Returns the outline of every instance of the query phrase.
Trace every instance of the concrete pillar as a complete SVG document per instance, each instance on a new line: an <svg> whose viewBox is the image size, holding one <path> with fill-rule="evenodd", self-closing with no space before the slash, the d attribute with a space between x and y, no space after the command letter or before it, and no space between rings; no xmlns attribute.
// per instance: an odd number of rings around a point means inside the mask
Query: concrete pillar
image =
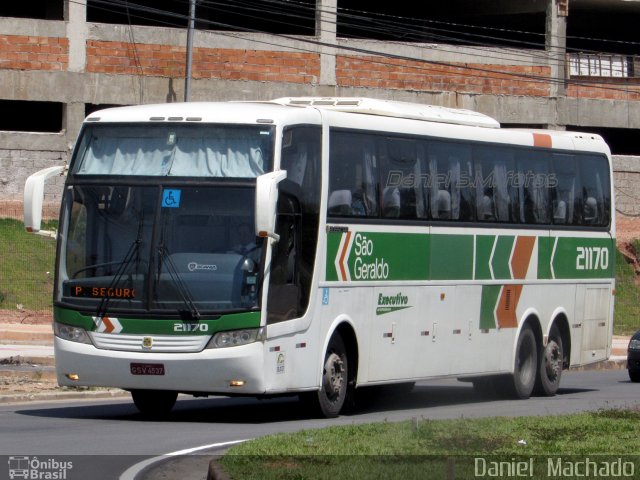
<svg viewBox="0 0 640 480"><path fill-rule="evenodd" d="M82 102L65 103L63 122L63 126L65 130L65 139L67 148L71 149L75 143L78 134L85 117L85 104Z"/></svg>
<svg viewBox="0 0 640 480"><path fill-rule="evenodd" d="M66 34L69 41L69 56L68 71L73 72L81 73L85 71L86 63L86 43L88 35L88 29L86 21L87 0L65 0L64 5L64 19L66 23ZM67 147L71 149L74 144L85 115L85 104L82 102L73 102L65 104L64 110L63 125Z"/></svg>
<svg viewBox="0 0 640 480"><path fill-rule="evenodd" d="M69 65L68 70L72 72L84 72L86 63L86 42L88 34L88 30L86 20L86 0L65 0L64 18L66 22L67 36L69 43Z"/></svg>
<svg viewBox="0 0 640 480"><path fill-rule="evenodd" d="M548 0L546 15L546 30L545 47L548 54L552 80L551 89L551 97L565 96L565 78L566 74L565 70L566 58L566 33L568 10L568 0Z"/></svg>
<svg viewBox="0 0 640 480"><path fill-rule="evenodd" d="M336 35L337 25L337 0L316 0L316 36L322 44L327 44L320 47L320 77L319 81L321 85L336 85L336 49L326 45L335 45L337 37Z"/></svg>

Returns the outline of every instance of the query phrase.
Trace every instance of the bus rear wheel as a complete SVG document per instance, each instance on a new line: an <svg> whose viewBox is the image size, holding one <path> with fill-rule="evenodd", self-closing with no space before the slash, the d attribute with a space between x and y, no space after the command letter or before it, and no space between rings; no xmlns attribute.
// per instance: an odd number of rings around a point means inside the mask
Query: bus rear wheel
<svg viewBox="0 0 640 480"><path fill-rule="evenodd" d="M324 359L321 386L317 392L311 392L303 394L302 400L310 406L315 412L327 418L333 418L339 415L345 403L347 396L349 376L349 369L348 358L344 342L340 334L336 333L331 339L327 348Z"/></svg>
<svg viewBox="0 0 640 480"><path fill-rule="evenodd" d="M131 393L133 401L138 410L145 416L156 417L164 415L170 412L176 403L178 393L173 391L155 390L132 390Z"/></svg>
<svg viewBox="0 0 640 480"><path fill-rule="evenodd" d="M559 388L564 358L563 345L559 330L555 324L551 329L548 338L547 345L541 351L538 373L536 381L535 393L546 396L554 396Z"/></svg>
<svg viewBox="0 0 640 480"><path fill-rule="evenodd" d="M538 368L538 350L535 335L529 325L525 325L521 331L517 341L514 370L513 374L505 379L506 383L507 393L511 396L520 399L526 399L530 397L533 391L535 385Z"/></svg>

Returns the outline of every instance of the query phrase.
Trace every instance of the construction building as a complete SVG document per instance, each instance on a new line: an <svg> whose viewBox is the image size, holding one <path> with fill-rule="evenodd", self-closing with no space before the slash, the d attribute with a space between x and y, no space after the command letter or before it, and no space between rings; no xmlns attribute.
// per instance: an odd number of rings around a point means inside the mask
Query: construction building
<svg viewBox="0 0 640 480"><path fill-rule="evenodd" d="M381 98L471 109L488 114L507 127L533 127L598 132L608 141L615 156L617 208L627 214L640 214L640 204L633 194L640 182L640 146L634 140L640 125L640 57L636 32L640 13L640 0L450 0L446 2L392 2L383 5L361 0L33 0L26 2L2 2L0 10L0 204L20 206L25 177L39 169L66 163L84 116L106 106L183 101L185 97L188 27L191 17L194 23L189 100L264 100L286 96L349 96ZM47 191L47 200L54 205L59 199L62 178Z"/></svg>

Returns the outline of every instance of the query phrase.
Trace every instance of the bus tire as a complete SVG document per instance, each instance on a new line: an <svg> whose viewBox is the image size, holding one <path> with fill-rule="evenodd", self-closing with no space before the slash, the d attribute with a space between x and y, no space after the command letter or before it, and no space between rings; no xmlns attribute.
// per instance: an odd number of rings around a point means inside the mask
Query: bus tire
<svg viewBox="0 0 640 480"><path fill-rule="evenodd" d="M172 409L176 402L178 393L174 391L156 390L132 390L131 395L134 403L137 408L143 415L151 417L159 417L168 414Z"/></svg>
<svg viewBox="0 0 640 480"><path fill-rule="evenodd" d="M349 372L348 358L343 339L339 333L335 333L332 337L327 348L324 359L322 377L320 389L316 392L310 392L301 396L302 400L310 406L317 413L326 418L334 418L339 415L344 405L347 397Z"/></svg>
<svg viewBox="0 0 640 480"><path fill-rule="evenodd" d="M560 332L556 325L553 325L549 334L547 344L540 352L540 359L536 381L535 392L540 395L547 396L554 396L559 388L564 358L563 344Z"/></svg>
<svg viewBox="0 0 640 480"><path fill-rule="evenodd" d="M530 397L533 391L535 385L538 368L538 351L536 339L532 329L529 325L525 325L521 331L517 341L513 375L507 377L507 393L511 396L520 399L526 399Z"/></svg>

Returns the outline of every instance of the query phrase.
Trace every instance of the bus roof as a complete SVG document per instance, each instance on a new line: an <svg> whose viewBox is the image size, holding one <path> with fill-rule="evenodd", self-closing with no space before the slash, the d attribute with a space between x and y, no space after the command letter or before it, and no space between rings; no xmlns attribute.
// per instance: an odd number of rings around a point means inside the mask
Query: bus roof
<svg viewBox="0 0 640 480"><path fill-rule="evenodd" d="M425 121L492 128L501 128L498 121L481 113L464 109L454 109L445 107L405 102L355 97L286 97L273 100L274 103L292 106L308 106L345 112L384 116Z"/></svg>
<svg viewBox="0 0 640 480"><path fill-rule="evenodd" d="M591 151L610 155L610 149L598 134L553 130L510 128L500 128L500 124L493 118L470 110L449 108L422 104L357 97L282 97L269 101L195 102L141 105L111 108L97 111L87 117L86 123L165 122L204 123L269 124L321 124L318 110L330 111L331 123L342 127L371 129L438 136L488 142L509 143L559 149ZM398 123L386 121L385 117L398 119ZM354 117L348 118L356 113L358 121L354 122ZM458 125L453 128L446 125Z"/></svg>
<svg viewBox="0 0 640 480"><path fill-rule="evenodd" d="M221 122L247 124L255 123L260 124L274 124L282 121L295 122L311 122L314 118L316 123L320 122L318 113L311 109L304 110L291 108L272 102L185 102L161 104L151 104L110 108L94 112L85 119L86 123L139 122L159 122L214 123Z"/></svg>

